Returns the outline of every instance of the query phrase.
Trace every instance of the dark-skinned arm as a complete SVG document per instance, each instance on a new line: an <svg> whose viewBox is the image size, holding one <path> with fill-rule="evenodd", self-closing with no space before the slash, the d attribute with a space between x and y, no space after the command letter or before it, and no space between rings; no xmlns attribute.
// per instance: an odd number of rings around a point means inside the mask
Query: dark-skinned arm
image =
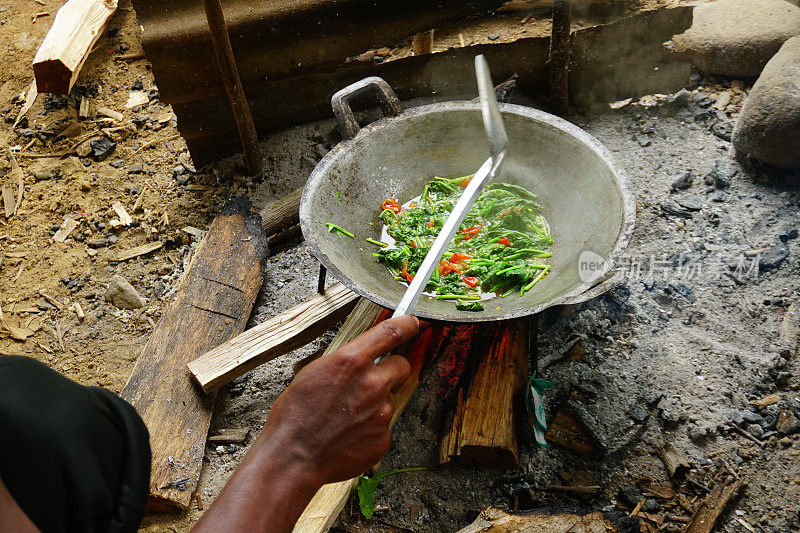
<svg viewBox="0 0 800 533"><path fill-rule="evenodd" d="M307 504L322 485L356 477L375 465L386 452L390 444L389 426L395 407L395 393L409 376L410 366L404 357L389 356L376 365L373 361L417 334L419 325L416 317L404 316L382 322L334 352L311 363L301 371L274 404L262 431L224 489L195 527L194 532L249 531L290 532Z"/></svg>

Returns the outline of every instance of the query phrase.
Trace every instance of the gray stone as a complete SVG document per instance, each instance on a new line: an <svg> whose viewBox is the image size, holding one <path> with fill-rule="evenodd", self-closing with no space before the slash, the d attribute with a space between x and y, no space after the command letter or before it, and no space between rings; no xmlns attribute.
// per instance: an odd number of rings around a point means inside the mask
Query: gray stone
<svg viewBox="0 0 800 533"><path fill-rule="evenodd" d="M144 300L130 283L122 277L118 275L114 275L110 284L104 294L104 299L116 307L123 309L135 309L142 308L146 305Z"/></svg>
<svg viewBox="0 0 800 533"><path fill-rule="evenodd" d="M692 171L686 171L681 177L674 181L671 185L671 191L684 190L688 189L692 186L693 180Z"/></svg>
<svg viewBox="0 0 800 533"><path fill-rule="evenodd" d="M758 76L765 65L787 39L800 33L800 9L784 0L719 0L698 6L694 10L692 26L685 32L673 38L674 45L680 51L687 53L696 67L704 72L735 77Z"/></svg>
<svg viewBox="0 0 800 533"><path fill-rule="evenodd" d="M732 137L733 144L737 150L778 168L792 170L800 165L800 36L789 39L769 62L756 82L743 106Z"/></svg>
<svg viewBox="0 0 800 533"><path fill-rule="evenodd" d="M705 424L703 425L699 425L692 427L688 430L688 435L691 440L697 443L700 443L714 438L716 434L716 429L710 425Z"/></svg>
<svg viewBox="0 0 800 533"><path fill-rule="evenodd" d="M781 242L780 242L770 247L758 257L760 271L766 271L776 269L788 258L790 252L788 246Z"/></svg>

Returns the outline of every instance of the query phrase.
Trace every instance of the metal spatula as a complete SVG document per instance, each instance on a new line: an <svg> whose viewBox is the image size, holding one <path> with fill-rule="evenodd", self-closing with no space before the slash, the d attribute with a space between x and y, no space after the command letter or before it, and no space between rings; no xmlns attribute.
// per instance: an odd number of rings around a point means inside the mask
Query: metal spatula
<svg viewBox="0 0 800 533"><path fill-rule="evenodd" d="M491 157L486 160L475 174L462 194L415 275L394 313L393 317L412 314L413 309L445 251L449 246L468 212L483 189L500 171L508 146L508 140L502 119L495 96L488 64L483 54L474 57L478 89L482 108L482 115L484 126L490 145Z"/></svg>

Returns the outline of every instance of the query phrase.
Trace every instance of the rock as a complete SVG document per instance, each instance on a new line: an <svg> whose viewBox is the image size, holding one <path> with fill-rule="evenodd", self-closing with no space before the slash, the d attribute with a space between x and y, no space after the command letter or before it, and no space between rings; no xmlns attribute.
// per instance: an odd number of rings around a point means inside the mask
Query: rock
<svg viewBox="0 0 800 533"><path fill-rule="evenodd" d="M788 258L790 252L788 246L781 242L770 247L759 256L759 271L766 271L776 269Z"/></svg>
<svg viewBox="0 0 800 533"><path fill-rule="evenodd" d="M703 202L698 198L694 196L690 196L685 196L677 197L676 201L679 205L687 210L692 211L698 211L702 210Z"/></svg>
<svg viewBox="0 0 800 533"><path fill-rule="evenodd" d="M119 168L124 165L124 161L120 159L111 162L108 164L114 168Z"/></svg>
<svg viewBox="0 0 800 533"><path fill-rule="evenodd" d="M498 39L499 38L499 34L495 33L491 33L488 35L488 39L493 41Z"/></svg>
<svg viewBox="0 0 800 533"><path fill-rule="evenodd" d="M630 507L635 507L643 498L642 493L634 486L621 486L618 492L618 498L625 503Z"/></svg>
<svg viewBox="0 0 800 533"><path fill-rule="evenodd" d="M700 443L713 438L716 433L716 429L710 425L699 425L691 427L688 431L688 435L691 440L696 443Z"/></svg>
<svg viewBox="0 0 800 533"><path fill-rule="evenodd" d="M759 438L764 435L764 430L760 425L756 424L749 424L743 429L755 437Z"/></svg>
<svg viewBox="0 0 800 533"><path fill-rule="evenodd" d="M775 426L776 430L781 434L786 435L797 433L800 429L800 420L792 410L788 409L783 409L779 414Z"/></svg>
<svg viewBox="0 0 800 533"><path fill-rule="evenodd" d="M102 137L91 141L90 144L95 161L103 161L115 150L117 143L107 136Z"/></svg>
<svg viewBox="0 0 800 533"><path fill-rule="evenodd" d="M649 513L654 513L659 512L660 506L656 500L652 499L647 499L643 505L642 508L643 511Z"/></svg>
<svg viewBox="0 0 800 533"><path fill-rule="evenodd" d="M691 219L692 215L691 211L682 208L670 202L666 202L661 205L661 211L668 215L677 216Z"/></svg>
<svg viewBox="0 0 800 533"><path fill-rule="evenodd" d="M784 233L779 235L779 240L784 243L786 243L790 240L797 239L800 233L797 229L792 229Z"/></svg>
<svg viewBox="0 0 800 533"><path fill-rule="evenodd" d="M706 184L714 186L719 189L723 189L729 187L731 184L731 180L738 172L738 170L721 160L716 160L713 168L703 177Z"/></svg>
<svg viewBox="0 0 800 533"><path fill-rule="evenodd" d="M143 172L143 165L140 163L136 163L130 166L128 170L128 174L139 174Z"/></svg>
<svg viewBox="0 0 800 533"><path fill-rule="evenodd" d="M732 136L733 143L736 149L774 167L790 170L800 166L800 35L788 40L779 51L769 62L756 82L743 106Z"/></svg>
<svg viewBox="0 0 800 533"><path fill-rule="evenodd" d="M140 114L133 116L132 122L137 126L141 126L148 122L149 118L147 115Z"/></svg>
<svg viewBox="0 0 800 533"><path fill-rule="evenodd" d="M792 440L788 437L784 437L780 439L779 442L783 447L790 447L792 444Z"/></svg>
<svg viewBox="0 0 800 533"><path fill-rule="evenodd" d="M719 0L698 6L694 10L693 23L689 30L672 38L677 50L687 53L694 65L700 70L708 73L734 77L758 76L766 64L786 40L800 33L800 9L783 0Z"/></svg>
<svg viewBox="0 0 800 533"><path fill-rule="evenodd" d="M672 183L670 187L671 191L685 190L691 187L693 182L693 177L691 172L687 171L679 178Z"/></svg>
<svg viewBox="0 0 800 533"><path fill-rule="evenodd" d="M732 137L733 128L730 123L726 122L717 122L712 126L711 131L714 135L726 141L731 141Z"/></svg>
<svg viewBox="0 0 800 533"><path fill-rule="evenodd" d="M118 275L114 275L110 284L104 294L104 299L116 307L123 309L135 309L142 308L146 305L144 300L130 283L122 277Z"/></svg>

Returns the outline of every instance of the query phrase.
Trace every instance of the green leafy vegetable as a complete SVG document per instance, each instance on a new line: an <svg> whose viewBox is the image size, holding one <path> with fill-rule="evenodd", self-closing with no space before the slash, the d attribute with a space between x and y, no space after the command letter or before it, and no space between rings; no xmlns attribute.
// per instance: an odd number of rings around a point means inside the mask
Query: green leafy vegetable
<svg viewBox="0 0 800 533"><path fill-rule="evenodd" d="M329 222L325 222L325 224L328 228L329 233L335 231L342 235L345 235L351 238L354 238L354 234L346 230L335 224Z"/></svg>
<svg viewBox="0 0 800 533"><path fill-rule="evenodd" d="M454 241L447 250L426 288L426 292L438 299L457 300L456 309L478 311L484 308L477 300L482 300L482 294L489 293L504 297L516 292L523 296L546 276L551 268L544 261L553 255L548 250L553 242L549 226L543 216L536 195L519 186L506 183L497 183L487 186L465 218ZM393 199L384 200L379 218L386 224L386 232L395 242L372 255L385 264L398 281L411 282L433 242L472 176L452 178L435 177L425 186L420 197L402 207Z"/></svg>
<svg viewBox="0 0 800 533"><path fill-rule="evenodd" d="M388 244L380 241L375 240L370 238L365 238L366 242L373 244L380 247L385 247L389 246Z"/></svg>
<svg viewBox="0 0 800 533"><path fill-rule="evenodd" d="M380 481L389 476L401 473L415 471L425 470L424 466L391 471L377 474L371 477L363 475L358 478L357 488L357 492L359 500L359 506L363 516L367 519L371 518L375 509L375 491Z"/></svg>

